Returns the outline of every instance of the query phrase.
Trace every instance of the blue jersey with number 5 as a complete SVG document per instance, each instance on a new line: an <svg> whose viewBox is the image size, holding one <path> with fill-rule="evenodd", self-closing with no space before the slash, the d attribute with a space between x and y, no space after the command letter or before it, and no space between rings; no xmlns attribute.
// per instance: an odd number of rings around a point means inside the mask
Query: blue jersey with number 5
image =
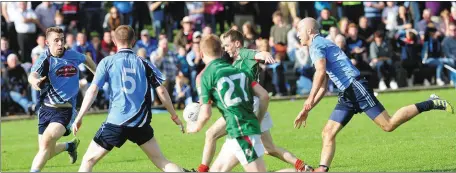
<svg viewBox="0 0 456 173"><path fill-rule="evenodd" d="M141 127L150 123L151 119L151 87L155 88L161 85L164 80L160 71L152 64L143 60L139 57L130 49L121 49L116 54L106 57L98 64L95 77L92 84L97 85L100 89L106 82L109 84L110 102L109 113L106 122L109 123L121 126L136 127Z"/></svg>

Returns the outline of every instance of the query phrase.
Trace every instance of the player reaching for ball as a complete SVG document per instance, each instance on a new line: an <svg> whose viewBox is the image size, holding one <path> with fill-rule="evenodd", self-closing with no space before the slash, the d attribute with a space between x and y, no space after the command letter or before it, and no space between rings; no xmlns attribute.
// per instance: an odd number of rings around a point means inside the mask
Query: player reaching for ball
<svg viewBox="0 0 456 173"><path fill-rule="evenodd" d="M243 48L244 37L241 32L234 30L229 30L221 36L222 42L222 46L229 56L233 58L233 62L232 64L235 68L240 69L252 76L254 81L258 81L259 69L258 61L263 61L266 63L275 63L269 52L259 52L254 50ZM294 165L296 171L307 171L312 169L300 159L299 159L290 152L275 145L269 130L272 128L272 118L267 111L263 119L260 124L261 128L261 138L266 154L273 156L293 165ZM209 166L214 156L216 149L216 140L226 135L226 133L223 129L225 128L225 119L220 118L207 130L206 135L203 153L202 162L198 168L198 172L206 172L209 170ZM228 167L219 168L212 166L211 170L214 170L224 172L230 170L224 169ZM199 82L199 76L196 81ZM203 74L203 70L200 74Z"/></svg>
<svg viewBox="0 0 456 173"><path fill-rule="evenodd" d="M207 122L212 114L211 109L211 104L215 103L222 115L226 123L226 128L227 138L218 156L213 164L213 168L227 167L229 171L240 162L246 172L266 172L266 167L263 159L264 149L260 137L261 132L259 121L263 120L263 115L266 113L269 102L269 97L267 91L255 82L249 74L237 69L227 62L220 58L223 52L219 38L215 35L211 35L203 38L200 44L204 63L207 64L205 69L201 75L201 81L199 89L201 105L197 122L187 124L187 133L195 133L200 131ZM253 112L253 92L260 96L261 104L258 118ZM210 169L210 173L216 170Z"/></svg>

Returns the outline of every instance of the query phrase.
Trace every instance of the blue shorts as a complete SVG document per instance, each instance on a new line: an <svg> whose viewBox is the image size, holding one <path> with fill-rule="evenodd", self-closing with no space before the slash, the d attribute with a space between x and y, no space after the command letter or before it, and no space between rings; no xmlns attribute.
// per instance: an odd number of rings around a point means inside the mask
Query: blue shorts
<svg viewBox="0 0 456 173"><path fill-rule="evenodd" d="M67 135L71 134L71 128L70 130L71 123L74 119L76 114L76 110L72 108L57 108L49 107L43 104L42 104L39 109L38 114L39 119L38 128L38 134L42 135L50 123L59 123L63 125L66 129L64 136L69 136Z"/></svg>
<svg viewBox="0 0 456 173"><path fill-rule="evenodd" d="M154 132L152 127L148 123L142 127L131 127L121 126L109 123L104 122L98 131L93 139L96 143L105 149L111 151L115 147L119 148L125 143L127 139L135 143L139 146L145 143L154 137Z"/></svg>
<svg viewBox="0 0 456 173"><path fill-rule="evenodd" d="M330 121L331 120L338 122L344 126L350 121L354 114L364 112L373 120L381 113L385 110L383 106L377 99L373 94L373 90L368 87L368 81L363 79L353 81L351 85L344 91L339 93L338 102L335 108L330 117Z"/></svg>

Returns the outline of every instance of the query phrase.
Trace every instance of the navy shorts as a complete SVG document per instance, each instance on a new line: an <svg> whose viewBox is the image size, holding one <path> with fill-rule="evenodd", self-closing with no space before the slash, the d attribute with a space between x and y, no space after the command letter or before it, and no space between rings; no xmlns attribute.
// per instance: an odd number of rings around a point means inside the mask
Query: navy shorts
<svg viewBox="0 0 456 173"><path fill-rule="evenodd" d="M127 139L135 143L139 146L145 143L154 137L154 132L152 127L148 124L141 127L131 127L121 126L109 123L104 122L98 131L93 139L96 143L105 149L111 151L114 147L114 146L119 148L125 143Z"/></svg>
<svg viewBox="0 0 456 173"><path fill-rule="evenodd" d="M64 136L68 136L71 132L70 126L76 111L72 108L57 108L49 107L43 104L42 104L38 112L39 119L38 128L38 134L42 135L46 129L49 124L54 122L55 123L59 123L63 125L66 129Z"/></svg>
<svg viewBox="0 0 456 173"><path fill-rule="evenodd" d="M335 108L329 119L340 123L344 126L350 121L354 114L364 112L373 120L381 113L385 110L383 106L377 99L373 94L373 90L368 87L368 81L363 79L353 81L351 85L343 92L339 92L338 103Z"/></svg>

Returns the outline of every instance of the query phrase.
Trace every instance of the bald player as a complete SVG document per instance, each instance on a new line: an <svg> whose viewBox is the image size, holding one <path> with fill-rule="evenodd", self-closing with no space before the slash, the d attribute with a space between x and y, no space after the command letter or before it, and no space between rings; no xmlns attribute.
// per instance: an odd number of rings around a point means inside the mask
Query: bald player
<svg viewBox="0 0 456 173"><path fill-rule="evenodd" d="M339 131L350 121L354 114L364 112L381 128L387 132L393 131L402 124L406 122L422 112L433 110L444 110L451 113L454 113L453 107L446 100L442 100L434 95L428 100L423 102L406 106L401 108L391 117L374 95L373 90L368 87L368 83L366 79L360 76L360 72L351 64L350 60L339 47L319 34L319 27L314 18L305 18L298 23L298 34L301 44L309 47L310 56L316 70L313 81L312 88L308 98L305 102L301 111L296 118L294 124L295 128L300 128L301 124L305 124L309 112L316 106L326 93L328 80L331 79L340 91L339 95L338 102L322 132L323 142L323 146L321 154L320 166L314 170L319 172L328 171L335 152L335 138Z"/></svg>

